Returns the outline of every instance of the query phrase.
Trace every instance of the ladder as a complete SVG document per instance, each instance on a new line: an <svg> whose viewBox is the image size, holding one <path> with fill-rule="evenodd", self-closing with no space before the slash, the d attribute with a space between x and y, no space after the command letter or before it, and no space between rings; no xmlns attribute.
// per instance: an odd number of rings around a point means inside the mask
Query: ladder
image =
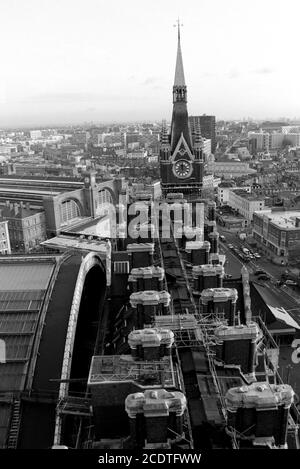
<svg viewBox="0 0 300 469"><path fill-rule="evenodd" d="M8 440L7 447L9 449L16 449L17 447L19 433L20 425L20 410L21 404L20 400L16 400L13 402L12 415L10 425Z"/></svg>

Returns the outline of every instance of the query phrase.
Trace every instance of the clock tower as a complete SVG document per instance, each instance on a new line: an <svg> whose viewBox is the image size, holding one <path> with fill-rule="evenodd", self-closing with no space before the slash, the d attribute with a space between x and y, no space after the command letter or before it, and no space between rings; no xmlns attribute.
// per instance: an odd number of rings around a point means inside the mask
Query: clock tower
<svg viewBox="0 0 300 469"><path fill-rule="evenodd" d="M185 198L197 198L201 195L201 191L203 175L203 161L202 142L200 128L196 128L193 136L190 129L187 108L187 89L185 81L180 38L180 26L178 21L178 43L177 54L173 92L173 110L171 128L171 132L169 135L164 124L162 128L160 142L160 166L161 180L163 196L176 192L183 193Z"/></svg>

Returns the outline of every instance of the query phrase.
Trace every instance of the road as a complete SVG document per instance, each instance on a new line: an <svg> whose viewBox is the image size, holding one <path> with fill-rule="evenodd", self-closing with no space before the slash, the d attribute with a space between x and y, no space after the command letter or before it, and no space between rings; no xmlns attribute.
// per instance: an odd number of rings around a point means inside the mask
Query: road
<svg viewBox="0 0 300 469"><path fill-rule="evenodd" d="M275 265L263 257L256 259L248 263L244 264L249 271L251 281L256 284L257 290L266 304L280 309L282 313L286 312L295 320L299 323L300 309L300 293L299 288L293 290L288 287L280 287L275 284L280 278L282 273L285 271L285 267ZM283 381L291 385L296 393L300 396L300 355L296 358L294 357L295 353L295 346L291 346L295 336L291 336L290 341L285 344L280 343L279 366L278 370ZM220 242L220 251L226 254L228 261L225 265L225 271L235 277L239 277L241 268L243 263L234 252L227 247L229 243L240 249L242 247L249 247L234 234L222 230L222 227L218 227L218 231L226 237L226 243ZM271 281L259 282L254 274L257 269L263 270L269 274ZM299 330L295 337L300 337Z"/></svg>
<svg viewBox="0 0 300 469"><path fill-rule="evenodd" d="M277 281L280 280L282 274L286 269L284 266L276 265L272 263L264 257L258 259L254 259L249 262L245 263L239 258L235 252L228 248L228 244L231 244L240 250L243 247L247 247L252 250L254 249L250 247L235 234L222 230L222 227L218 227L218 231L226 237L226 243L220 242L220 252L225 253L228 261L225 265L226 273L231 274L234 278L239 277L242 266L245 265L250 275L250 279L254 282L265 286L265 288L272 290L274 295L279 293L282 299L291 300L294 306L296 301L296 303L300 304L300 291L297 286L295 289L285 286L280 287L276 285ZM271 282L259 282L254 274L256 270L264 270L271 278Z"/></svg>
<svg viewBox="0 0 300 469"><path fill-rule="evenodd" d="M220 243L220 253L226 255L226 259L225 268L226 273L232 275L233 278L239 278L241 274L241 269L243 266L243 264L239 258L227 247L225 243Z"/></svg>

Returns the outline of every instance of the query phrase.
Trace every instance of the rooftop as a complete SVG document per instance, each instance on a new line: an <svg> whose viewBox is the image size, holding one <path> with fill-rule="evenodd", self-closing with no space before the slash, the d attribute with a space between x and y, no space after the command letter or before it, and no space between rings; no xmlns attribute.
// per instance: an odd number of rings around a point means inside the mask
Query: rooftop
<svg viewBox="0 0 300 469"><path fill-rule="evenodd" d="M4 218L5 219L12 218L16 219L17 218L22 219L34 216L38 213L42 213L42 211L40 210L32 210L18 204L12 204L9 206L4 206L4 207L0 209L0 217Z"/></svg>
<svg viewBox="0 0 300 469"><path fill-rule="evenodd" d="M33 258L24 257L17 258L1 259L0 270L0 339L4 339L6 344L6 363L1 365L1 371L0 390L6 391L11 390L20 390L25 379L29 360L34 338L39 320L39 315L55 264L55 258L51 259L38 260Z"/></svg>
<svg viewBox="0 0 300 469"><path fill-rule="evenodd" d="M90 385L112 382L127 381L135 382L143 387L162 387L160 386L171 387L176 386L175 374L171 357L167 356L159 361L134 361L130 355L108 355L106 356L93 356L90 371L88 383Z"/></svg>
<svg viewBox="0 0 300 469"><path fill-rule="evenodd" d="M300 217L300 210L284 211L280 211L274 210L268 209L270 210L264 210L257 212L255 212L257 216L263 217L267 217L273 224L280 228L293 229L300 229L300 225L298 228L296 225L296 219Z"/></svg>
<svg viewBox="0 0 300 469"><path fill-rule="evenodd" d="M264 200L264 196L260 196L254 195L250 193L245 190L241 189L234 189L233 187L232 192L233 192L239 196L246 199L250 201L260 201Z"/></svg>
<svg viewBox="0 0 300 469"><path fill-rule="evenodd" d="M89 239L85 237L83 238L76 236L59 235L43 242L40 244L50 248L57 249L61 250L61 251L73 249L78 249L80 250L97 252L98 254L102 253L102 254L106 255L106 242L102 240Z"/></svg>

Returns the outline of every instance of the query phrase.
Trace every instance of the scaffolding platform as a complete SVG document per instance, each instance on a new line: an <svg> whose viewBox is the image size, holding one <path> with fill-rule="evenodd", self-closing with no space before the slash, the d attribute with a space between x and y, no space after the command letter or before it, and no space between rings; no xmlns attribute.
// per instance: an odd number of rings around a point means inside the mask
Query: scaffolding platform
<svg viewBox="0 0 300 469"><path fill-rule="evenodd" d="M97 385L110 382L132 381L138 384L142 387L175 387L177 383L176 374L171 357L167 356L158 361L136 361L129 355L112 355L108 356L94 356L92 360L88 382L89 386Z"/></svg>

